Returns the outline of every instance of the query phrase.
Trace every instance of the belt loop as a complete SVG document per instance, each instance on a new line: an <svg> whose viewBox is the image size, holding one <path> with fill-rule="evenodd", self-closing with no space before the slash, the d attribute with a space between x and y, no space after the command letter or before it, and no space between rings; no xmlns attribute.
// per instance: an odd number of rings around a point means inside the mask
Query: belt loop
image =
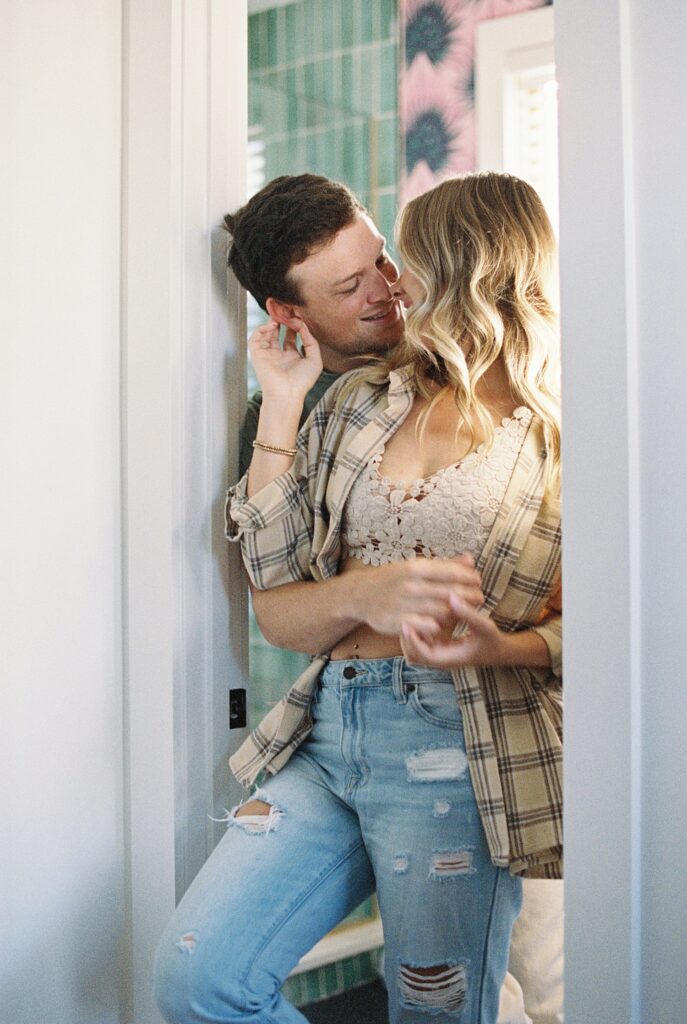
<svg viewBox="0 0 687 1024"><path fill-rule="evenodd" d="M397 656L393 659L392 668L392 683L394 696L397 702L403 704L407 703L407 694L403 682L403 670L405 666L405 658L402 656Z"/></svg>

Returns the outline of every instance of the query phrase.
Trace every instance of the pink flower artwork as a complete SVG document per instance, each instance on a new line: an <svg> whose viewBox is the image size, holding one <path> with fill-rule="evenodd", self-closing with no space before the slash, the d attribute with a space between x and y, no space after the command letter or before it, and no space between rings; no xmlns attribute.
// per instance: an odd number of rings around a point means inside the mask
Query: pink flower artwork
<svg viewBox="0 0 687 1024"><path fill-rule="evenodd" d="M406 64L400 80L401 127L405 145L405 172L401 177L399 199L404 202L451 175L474 170L476 159L474 111L474 60L475 28L480 21L515 14L543 6L547 0L400 0L406 40Z"/></svg>

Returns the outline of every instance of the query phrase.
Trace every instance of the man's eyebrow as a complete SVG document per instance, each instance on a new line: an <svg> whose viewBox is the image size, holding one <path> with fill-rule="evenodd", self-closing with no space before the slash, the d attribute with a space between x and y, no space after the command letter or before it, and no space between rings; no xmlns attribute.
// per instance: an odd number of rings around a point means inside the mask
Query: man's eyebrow
<svg viewBox="0 0 687 1024"><path fill-rule="evenodd" d="M332 287L335 288L339 287L352 279L363 275L364 271L362 270L358 270L348 275L347 276L332 283ZM379 247L379 256L383 253L386 248L386 240L382 237L380 240L381 243Z"/></svg>

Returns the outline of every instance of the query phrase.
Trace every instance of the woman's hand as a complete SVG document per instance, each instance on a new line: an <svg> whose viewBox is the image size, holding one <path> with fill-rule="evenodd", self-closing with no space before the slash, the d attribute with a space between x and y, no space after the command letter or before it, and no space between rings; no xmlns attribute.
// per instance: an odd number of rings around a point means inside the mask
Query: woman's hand
<svg viewBox="0 0 687 1024"><path fill-rule="evenodd" d="M249 340L250 357L263 393L263 400L296 401L302 405L303 400L322 372L322 361L318 343L302 320L298 332L287 327L282 347L279 338L280 325L272 319L254 330ZM302 341L302 354L296 346L297 333Z"/></svg>
<svg viewBox="0 0 687 1024"><path fill-rule="evenodd" d="M410 664L446 669L474 666L497 666L501 665L541 667L551 664L546 642L536 633L530 630L514 633L506 633L500 630L491 618L483 612L479 612L461 598L451 595L449 604L455 617L455 624L464 623L468 630L456 640L422 633L407 621L402 626L400 640L404 655Z"/></svg>
<svg viewBox="0 0 687 1024"><path fill-rule="evenodd" d="M474 566L474 560L467 554L450 559L430 559L420 558L393 562L362 572L347 574L353 601L353 616L382 635L398 636L405 622L421 631L424 637L435 636L441 632L451 631L455 623L455 617L448 599L458 594L468 606L479 607L484 601L479 574Z"/></svg>

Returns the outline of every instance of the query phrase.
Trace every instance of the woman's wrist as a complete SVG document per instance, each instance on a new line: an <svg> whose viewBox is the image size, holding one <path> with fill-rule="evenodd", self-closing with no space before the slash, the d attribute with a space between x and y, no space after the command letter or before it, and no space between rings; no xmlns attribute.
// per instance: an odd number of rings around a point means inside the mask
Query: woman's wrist
<svg viewBox="0 0 687 1024"><path fill-rule="evenodd" d="M275 401L265 402L263 397L256 433L256 440L261 443L288 449L294 449L297 438L302 410L302 405L291 407L282 401L281 405Z"/></svg>
<svg viewBox="0 0 687 1024"><path fill-rule="evenodd" d="M496 664L537 668L538 667L550 667L550 656L547 644L540 635L531 629L510 633L500 632L499 649L497 653L498 660Z"/></svg>
<svg viewBox="0 0 687 1024"><path fill-rule="evenodd" d="M294 460L300 415L300 410L282 409L280 413L274 404L262 404L256 434L256 443L253 448L253 455L248 471L247 496L251 498L275 479L289 470Z"/></svg>

